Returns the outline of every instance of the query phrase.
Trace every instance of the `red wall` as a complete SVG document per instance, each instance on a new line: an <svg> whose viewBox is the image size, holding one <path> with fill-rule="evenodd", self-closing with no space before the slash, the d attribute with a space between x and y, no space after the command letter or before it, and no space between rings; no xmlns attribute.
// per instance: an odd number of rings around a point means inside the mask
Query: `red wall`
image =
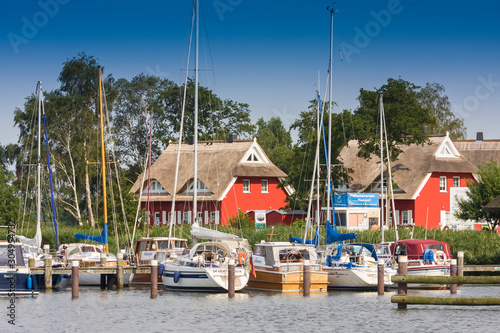
<svg viewBox="0 0 500 333"><path fill-rule="evenodd" d="M278 178L245 177L243 178L238 177L233 187L228 192L221 204L221 220L225 222L228 219L237 213L238 208L244 213L250 210L267 210L280 209L285 206L287 196L285 190L277 187L279 183ZM261 179L268 179L268 193L261 193ZM243 193L243 180L246 179L250 180L250 193Z"/></svg>
<svg viewBox="0 0 500 333"><path fill-rule="evenodd" d="M220 203L198 201L198 211L203 213L203 219L206 210L210 212L220 210L220 222L225 225L228 219L237 214L239 208L244 213L250 210L278 210L285 206L287 196L284 189L278 188L279 180L275 178L246 177L237 179L234 185ZM160 225L163 221L162 211L167 211L167 216L171 209L171 202L150 202L150 207L151 213L150 220L150 224L154 226L154 212L160 212ZM191 211L192 202L176 202L175 211ZM243 179L250 179L250 193L243 193ZM268 193L261 193L261 179L268 179ZM147 210L147 203L143 202L141 206L144 210Z"/></svg>
<svg viewBox="0 0 500 333"><path fill-rule="evenodd" d="M460 187L466 187L466 180L473 180L472 174L468 173L433 173L422 189L419 196L414 201L414 207L411 207L411 200L398 200L396 205L401 215L401 211L413 209L413 221L415 225L430 228L437 228L441 218L440 213L442 210L446 211L450 211L450 189L453 185L453 176L460 176ZM440 191L440 176L447 176L447 184L445 193Z"/></svg>

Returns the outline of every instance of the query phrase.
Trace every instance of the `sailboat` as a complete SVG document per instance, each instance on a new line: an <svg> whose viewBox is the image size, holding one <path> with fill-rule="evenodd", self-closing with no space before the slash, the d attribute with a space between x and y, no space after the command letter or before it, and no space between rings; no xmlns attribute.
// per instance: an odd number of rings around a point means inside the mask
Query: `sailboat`
<svg viewBox="0 0 500 333"><path fill-rule="evenodd" d="M117 259L115 255L109 253L108 242L108 227L107 204L106 181L106 164L105 153L104 130L104 119L103 115L101 67L98 67L99 91L99 103L101 135L102 180L103 192L104 225L100 236L91 236L83 234L75 234L76 239L90 240L104 245L99 245L80 243L61 244L60 254L66 263L73 261L80 261L80 267L95 267L100 266L101 255L106 255L106 267L117 265ZM82 274L79 279L79 285L98 286L103 284L102 278L101 274ZM116 277L106 275L107 280L106 284L110 289L116 281ZM129 285L133 277L133 273L128 273L124 275L124 285ZM69 277L65 277L64 285L70 284Z"/></svg>
<svg viewBox="0 0 500 333"><path fill-rule="evenodd" d="M44 135L46 146L51 196L52 210L56 242L56 250L58 250L59 245L57 224L54 199L52 179L49 150L49 145L47 132L46 119L43 100L42 82L38 81L36 89L37 90L38 114L38 121L37 174L37 200L36 204L37 210L37 223L35 236L33 238L29 238L19 235L16 238L22 246L22 254L26 265L32 257L35 261L35 267L43 267L44 265L45 254L41 247L42 236L41 231L41 170L42 166L41 161L41 126L43 116L44 131ZM54 274L52 278L52 287L58 287L63 275L59 274ZM42 275L37 275L38 284L43 285L44 281ZM61 262L56 261L52 267L58 267L63 266Z"/></svg>
<svg viewBox="0 0 500 333"><path fill-rule="evenodd" d="M195 64L194 129L194 142L193 211L194 221L191 231L193 238L193 246L189 252L176 258L176 261L166 261L161 265L159 270L162 274L162 280L166 289L170 290L223 292L229 289L229 261L236 259L234 287L236 292L246 286L249 278L249 272L246 265L247 257L251 250L247 240L228 234L200 227L197 223L197 178L198 128L198 54L199 20L199 1L196 0L194 8L195 26ZM208 241L197 243L197 239L207 239Z"/></svg>

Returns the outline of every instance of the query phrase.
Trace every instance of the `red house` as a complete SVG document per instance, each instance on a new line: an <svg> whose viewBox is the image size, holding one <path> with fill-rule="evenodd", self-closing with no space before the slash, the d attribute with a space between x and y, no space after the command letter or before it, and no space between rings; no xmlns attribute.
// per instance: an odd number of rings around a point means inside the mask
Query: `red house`
<svg viewBox="0 0 500 333"><path fill-rule="evenodd" d="M294 191L289 187L283 188L277 186L287 175L273 164L255 140L231 140L231 142L199 142L198 146L197 213L197 220L198 224L219 223L226 224L228 220L240 211L244 213L251 210L278 210L286 205L285 198ZM181 144L177 183L175 187L175 173L178 147L178 143L171 143L152 165L151 169L150 188L148 188L148 179L141 174L130 191L141 196L141 207L151 213L149 223L153 225L166 224L173 220L176 224L193 222L192 210L194 187L194 146L185 143ZM174 216L170 213L175 192L175 203Z"/></svg>
<svg viewBox="0 0 500 333"><path fill-rule="evenodd" d="M429 228L446 227L455 228L472 227L473 222L457 221L453 215L457 208L457 198L463 198L467 192L466 182L474 179L477 166L483 162L491 159L500 160L500 140L461 140L453 141L447 136L431 136L432 145L415 145L400 147L404 151L399 156L397 161L391 164L393 181L395 205L395 213L399 225L415 225ZM352 180L348 186L348 191L361 192L380 192L380 157L373 155L369 161L357 156L358 148L357 141L352 140L340 153L343 163L353 170ZM387 188L387 171L384 165L384 187Z"/></svg>

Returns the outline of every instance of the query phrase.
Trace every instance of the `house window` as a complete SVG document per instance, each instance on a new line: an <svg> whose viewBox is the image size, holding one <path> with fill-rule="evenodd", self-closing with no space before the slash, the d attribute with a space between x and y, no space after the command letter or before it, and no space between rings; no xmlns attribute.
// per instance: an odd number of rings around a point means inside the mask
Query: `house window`
<svg viewBox="0 0 500 333"><path fill-rule="evenodd" d="M198 179L196 183L197 185L196 190L197 188L197 193L201 195L210 195L210 191L202 181ZM194 181L191 181L190 185L188 187L187 192L190 194L194 193Z"/></svg>
<svg viewBox="0 0 500 333"><path fill-rule="evenodd" d="M402 211L402 213L401 218L402 216L401 224L405 225L408 224L409 224L409 218L408 211Z"/></svg>
<svg viewBox="0 0 500 333"><path fill-rule="evenodd" d="M458 176L454 176L453 179L453 187L460 187L460 177Z"/></svg>
<svg viewBox="0 0 500 333"><path fill-rule="evenodd" d="M199 224L202 224L203 220L203 212L199 211L201 212L197 212L198 218L196 222Z"/></svg>
<svg viewBox="0 0 500 333"><path fill-rule="evenodd" d="M155 219L154 221L155 225L159 225L160 223L160 212L156 212L154 213Z"/></svg>
<svg viewBox="0 0 500 333"><path fill-rule="evenodd" d="M264 193L268 193L268 180L261 180L261 192Z"/></svg>
<svg viewBox="0 0 500 333"><path fill-rule="evenodd" d="M215 212L210 212L210 219L211 223L215 223Z"/></svg>
<svg viewBox="0 0 500 333"><path fill-rule="evenodd" d="M446 192L446 187L447 177L445 176L441 176L440 179L440 191L442 192Z"/></svg>
<svg viewBox="0 0 500 333"><path fill-rule="evenodd" d="M191 213L190 211L188 212L184 212L184 217L183 222L188 222L186 223L191 224Z"/></svg>
<svg viewBox="0 0 500 333"><path fill-rule="evenodd" d="M244 180L243 181L243 193L250 193L250 180L246 179Z"/></svg>

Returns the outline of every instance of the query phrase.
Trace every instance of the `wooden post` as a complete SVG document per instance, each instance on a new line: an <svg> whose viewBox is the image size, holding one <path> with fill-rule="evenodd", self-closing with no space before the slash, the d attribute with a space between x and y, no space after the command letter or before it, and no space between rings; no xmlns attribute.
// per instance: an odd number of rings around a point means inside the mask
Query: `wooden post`
<svg viewBox="0 0 500 333"><path fill-rule="evenodd" d="M398 274L401 275L407 275L407 256L403 255L399 255L398 262ZM407 283L398 283L398 295L401 296L406 296L407 294ZM398 309L407 309L407 304L405 303L398 303Z"/></svg>
<svg viewBox="0 0 500 333"><path fill-rule="evenodd" d="M228 296L229 298L233 298L235 295L235 260L233 259L229 259L228 264Z"/></svg>
<svg viewBox="0 0 500 333"><path fill-rule="evenodd" d="M28 265L30 268L34 268L35 266L35 254L32 254L30 258L28 260Z"/></svg>
<svg viewBox="0 0 500 333"><path fill-rule="evenodd" d="M79 296L79 261L72 261L72 299L77 299Z"/></svg>
<svg viewBox="0 0 500 333"><path fill-rule="evenodd" d="M158 264L157 260L151 260L151 299L155 299L157 298L158 286Z"/></svg>
<svg viewBox="0 0 500 333"><path fill-rule="evenodd" d="M385 265L385 260L381 259L379 259L378 262L378 278L377 283L378 281L377 287L378 295L384 295L385 283L385 273L384 269Z"/></svg>
<svg viewBox="0 0 500 333"><path fill-rule="evenodd" d="M457 259L451 259L450 262L450 276L457 276ZM451 284L450 287L450 293L452 294L456 294L457 292L457 284Z"/></svg>
<svg viewBox="0 0 500 333"><path fill-rule="evenodd" d="M51 290L52 288L52 260L50 255L47 255L45 259L44 260L44 275L45 279L44 282L44 286L46 290Z"/></svg>
<svg viewBox="0 0 500 333"><path fill-rule="evenodd" d="M105 289L107 288L107 284L108 276L105 274L100 274L100 288L104 290ZM102 252L100 254L100 266L102 267L106 267L106 253Z"/></svg>
<svg viewBox="0 0 500 333"><path fill-rule="evenodd" d="M310 261L308 260L303 260L303 295L305 296L309 296L310 294L311 281L310 266Z"/></svg>
<svg viewBox="0 0 500 333"><path fill-rule="evenodd" d="M43 246L43 250L44 254L49 254L50 248L51 247L47 244L44 244Z"/></svg>
<svg viewBox="0 0 500 333"><path fill-rule="evenodd" d="M122 252L118 252L117 255L117 289L123 289L124 280L123 261L123 254Z"/></svg>
<svg viewBox="0 0 500 333"><path fill-rule="evenodd" d="M457 255L458 259L458 275L459 277L463 276L464 270L464 252L462 251L458 251Z"/></svg>

